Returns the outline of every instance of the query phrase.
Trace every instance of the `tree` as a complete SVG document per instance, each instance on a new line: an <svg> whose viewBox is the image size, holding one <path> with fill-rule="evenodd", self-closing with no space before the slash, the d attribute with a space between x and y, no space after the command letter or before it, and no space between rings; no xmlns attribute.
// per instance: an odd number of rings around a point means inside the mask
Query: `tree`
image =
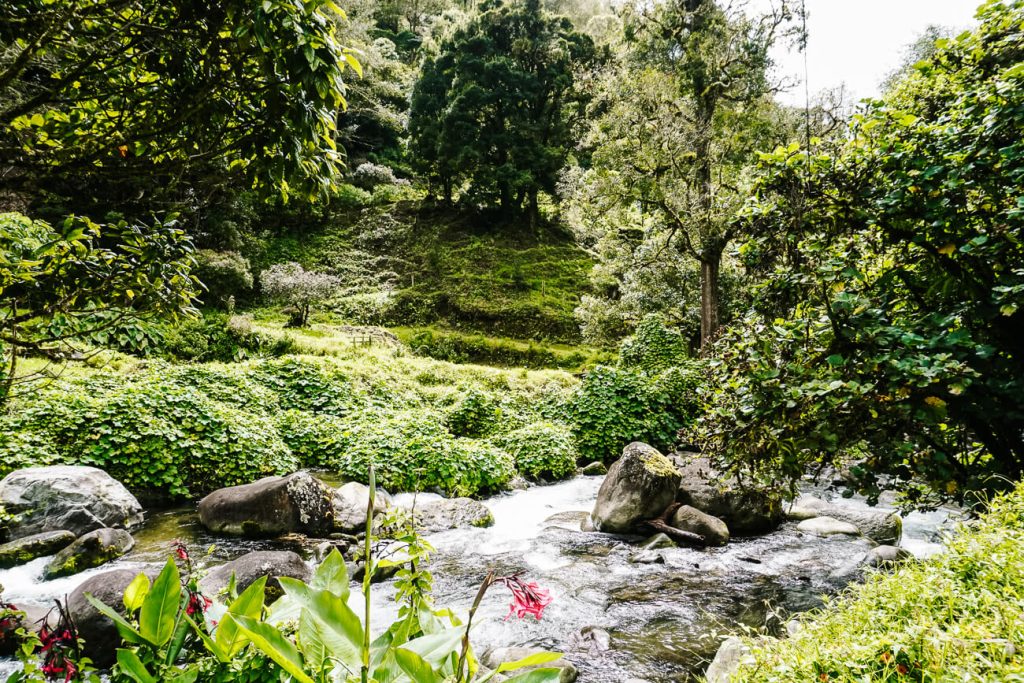
<svg viewBox="0 0 1024 683"><path fill-rule="evenodd" d="M451 201L454 191L468 182L467 197L476 202L515 213L525 209L534 220L537 216L539 192L554 193L558 174L572 148L585 97L576 87L576 70L593 62L597 54L590 38L575 31L568 20L551 16L543 11L538 0L506 3L497 2L484 5L480 13L441 44L439 55L426 61L413 93L409 126L411 151L420 167L440 185L445 199Z"/></svg>
<svg viewBox="0 0 1024 683"><path fill-rule="evenodd" d="M98 216L110 211L139 216L159 208L195 203L233 177L284 194L325 194L340 172L342 160L334 142L336 113L344 102L343 69L359 67L357 60L335 40L336 5L329 0L251 2L240 0L210 3L187 0L107 0L79 1L11 0L0 5L0 188L37 197L45 193Z"/></svg>
<svg viewBox="0 0 1024 683"><path fill-rule="evenodd" d="M594 149L584 202L592 199L600 202L589 213L616 215L633 228L656 233L682 257L696 259L700 269L701 346L705 349L718 333L721 319L721 274L723 255L734 234L732 222L744 199L743 174L755 151L768 142L770 147L791 135L770 98L777 86L769 78L771 48L778 40L793 32L793 14L784 1L768 15L749 16L741 4L734 7L710 0L673 0L663 3L630 6L626 21L628 58L613 78L609 101L602 103L604 112L593 127L589 143Z"/></svg>
<svg viewBox="0 0 1024 683"><path fill-rule="evenodd" d="M853 462L854 488L876 497L881 489L902 490L910 504L929 505L946 498L964 500L972 491L997 489L1024 476L1024 216L1019 190L1024 171L1024 45L1024 1L989 2L979 10L980 27L953 40L939 40L936 52L881 100L869 103L855 119L847 138L809 152L795 145L764 156L763 176L745 224L749 237L740 250L758 280L755 309L723 341L714 376L714 408L704 420L701 435L706 450L739 467L800 477L809 467Z"/></svg>
<svg viewBox="0 0 1024 683"><path fill-rule="evenodd" d="M58 229L15 213L0 214L0 347L3 351L4 368L0 376L0 407L6 405L15 383L27 379L17 375L19 358L29 353L55 353L78 341L100 343L115 341L128 348L146 347L148 339L137 323L153 315L173 316L192 312L197 282L190 274L192 246L184 232L170 220L147 227L121 223L101 226L85 218L68 218Z"/></svg>
<svg viewBox="0 0 1024 683"><path fill-rule="evenodd" d="M260 282L263 292L270 298L294 307L296 311L291 322L293 326L304 327L307 323L311 307L327 300L339 292L341 285L340 279L328 274L304 270L300 264L293 262L274 265L260 274Z"/></svg>

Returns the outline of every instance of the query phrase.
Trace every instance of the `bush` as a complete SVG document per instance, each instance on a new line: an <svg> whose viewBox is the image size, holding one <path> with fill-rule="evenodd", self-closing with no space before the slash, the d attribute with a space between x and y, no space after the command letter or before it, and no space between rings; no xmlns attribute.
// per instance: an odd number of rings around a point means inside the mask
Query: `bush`
<svg viewBox="0 0 1024 683"><path fill-rule="evenodd" d="M563 479L575 472L578 456L572 433L567 426L550 422L536 422L493 439L495 445L510 454L513 458L518 472L528 478L554 480Z"/></svg>
<svg viewBox="0 0 1024 683"><path fill-rule="evenodd" d="M226 362L237 361L256 356L281 356L295 351L295 343L289 338L274 339L252 331L250 322L246 317L207 312L203 317L187 319L162 331L163 339L159 348L164 356L176 360L200 362L221 361Z"/></svg>
<svg viewBox="0 0 1024 683"><path fill-rule="evenodd" d="M1024 673L1024 640L1021 589L1024 584L1024 484L1018 483L1014 492L995 500L979 523L961 527L943 552L928 560L905 564L894 573L876 573L820 610L800 617L800 628L787 639L752 642L752 653L734 679L748 683L803 683L807 681L920 681L937 682L1021 680Z"/></svg>
<svg viewBox="0 0 1024 683"><path fill-rule="evenodd" d="M697 416L689 411L688 404L676 394L683 382L683 374L651 377L624 369L600 366L587 373L576 395L572 411L574 431L581 456L588 460L610 460L619 456L623 447L633 441L644 441L664 451L672 450L676 444L678 432Z"/></svg>
<svg viewBox="0 0 1024 683"><path fill-rule="evenodd" d="M291 357L261 362L252 369L252 379L274 392L278 396L282 410L292 409L343 416L349 413L355 405L354 391L350 381L340 373L313 361Z"/></svg>
<svg viewBox="0 0 1024 683"><path fill-rule="evenodd" d="M555 368L574 370L612 359L612 355L606 352L589 349L565 350L536 343L525 343L514 340L466 334L449 331L428 329L416 331L407 337L407 342L413 352L418 355L456 363L476 363L507 367L524 367L532 369Z"/></svg>
<svg viewBox="0 0 1024 683"><path fill-rule="evenodd" d="M294 471L298 464L268 418L212 401L200 390L152 374L105 394L94 394L87 382L44 393L7 420L5 431L20 431L41 445L42 456L55 455L58 462L95 466L105 471L136 493L178 499L193 497L220 487L249 483L264 476ZM3 453L0 461L18 463L17 454ZM19 445L5 440L4 448Z"/></svg>
<svg viewBox="0 0 1024 683"><path fill-rule="evenodd" d="M244 290L249 290L253 287L254 279L247 259L236 251L225 251L201 250L196 253L196 265L194 273L206 287L208 292L205 298L208 303L218 306L225 306L228 300Z"/></svg>
<svg viewBox="0 0 1024 683"><path fill-rule="evenodd" d="M426 412L365 413L350 431L351 444L343 459L341 473L353 479L367 482L369 463L374 463L378 484L387 489L405 491L438 490L446 495L473 496L504 489L516 472L511 456L485 443L473 440L453 438L442 426L436 415Z"/></svg>
<svg viewBox="0 0 1024 683"><path fill-rule="evenodd" d="M637 327L632 337L624 341L621 346L619 362L622 367L639 370L652 374L683 364L688 358L688 347L686 341L678 330L667 328L660 316L650 315L645 317Z"/></svg>
<svg viewBox="0 0 1024 683"><path fill-rule="evenodd" d="M446 424L451 433L457 436L474 438L487 436L493 432L502 421L503 412L501 408L490 394L474 389L466 393L447 416Z"/></svg>
<svg viewBox="0 0 1024 683"><path fill-rule="evenodd" d="M352 442L349 423L342 419L331 415L315 414L298 410L287 410L277 420L277 426L280 436L297 458L303 468L337 471L343 467L345 456Z"/></svg>

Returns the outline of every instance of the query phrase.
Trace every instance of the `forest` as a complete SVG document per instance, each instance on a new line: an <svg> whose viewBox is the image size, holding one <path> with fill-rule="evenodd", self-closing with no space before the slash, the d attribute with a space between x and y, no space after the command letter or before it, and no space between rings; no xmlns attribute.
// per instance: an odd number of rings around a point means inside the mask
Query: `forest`
<svg viewBox="0 0 1024 683"><path fill-rule="evenodd" d="M841 88L782 98L797 87L777 62L781 51L808 54L808 3L800 0L221 0L4 0L0 11L0 680L29 681L271 681L380 683L1011 681L1024 676L1024 9L1024 0L984 0L968 27L932 26L906 47L875 96L855 101Z"/></svg>

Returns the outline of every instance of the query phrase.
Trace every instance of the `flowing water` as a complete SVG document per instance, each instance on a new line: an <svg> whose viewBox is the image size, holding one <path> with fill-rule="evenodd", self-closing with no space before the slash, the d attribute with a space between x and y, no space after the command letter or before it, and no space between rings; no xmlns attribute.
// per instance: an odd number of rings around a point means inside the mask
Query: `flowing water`
<svg viewBox="0 0 1024 683"><path fill-rule="evenodd" d="M443 532L429 537L436 550L431 567L435 579L435 603L465 613L488 569L504 575L518 573L550 590L554 599L541 620L506 618L509 598L501 587L493 587L476 615L473 639L476 650L511 645L535 646L564 651L580 670L580 680L589 683L620 683L634 679L657 683L685 681L702 671L724 635L745 627L777 629L786 615L820 606L822 595L836 592L849 580L838 575L870 547L869 541L844 537L819 538L798 533L793 523L759 538L736 539L723 549L670 548L658 551L663 563L630 564L638 540L579 531L579 515L567 514L591 510L602 478L582 477L563 483L517 491L485 501L495 515L494 527ZM129 555L109 565L63 579L43 583L40 577L46 559L0 573L5 598L14 604L41 607L68 593L90 575L113 568L166 561L170 541L180 538L197 551L213 548L204 563L220 563L255 549L279 549L283 545L274 541L234 540L214 537L201 528L193 509L155 512L135 535L138 544ZM920 557L936 552L948 511L909 515L904 522L904 547ZM385 583L374 586L375 624L384 626L396 615L391 584ZM608 647L598 638L582 635L596 630L609 633ZM840 504L867 507L857 500L839 500ZM409 503L411 495L396 496L398 503ZM0 661L0 675L12 665Z"/></svg>

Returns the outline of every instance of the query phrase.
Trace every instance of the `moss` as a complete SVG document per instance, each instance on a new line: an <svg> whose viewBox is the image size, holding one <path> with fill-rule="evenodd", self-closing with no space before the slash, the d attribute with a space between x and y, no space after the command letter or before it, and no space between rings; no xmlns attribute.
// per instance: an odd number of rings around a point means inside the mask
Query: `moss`
<svg viewBox="0 0 1024 683"><path fill-rule="evenodd" d="M639 454L641 461L646 469L653 474L660 477L669 477L678 476L678 471L670 460L666 457L653 449L643 449Z"/></svg>

